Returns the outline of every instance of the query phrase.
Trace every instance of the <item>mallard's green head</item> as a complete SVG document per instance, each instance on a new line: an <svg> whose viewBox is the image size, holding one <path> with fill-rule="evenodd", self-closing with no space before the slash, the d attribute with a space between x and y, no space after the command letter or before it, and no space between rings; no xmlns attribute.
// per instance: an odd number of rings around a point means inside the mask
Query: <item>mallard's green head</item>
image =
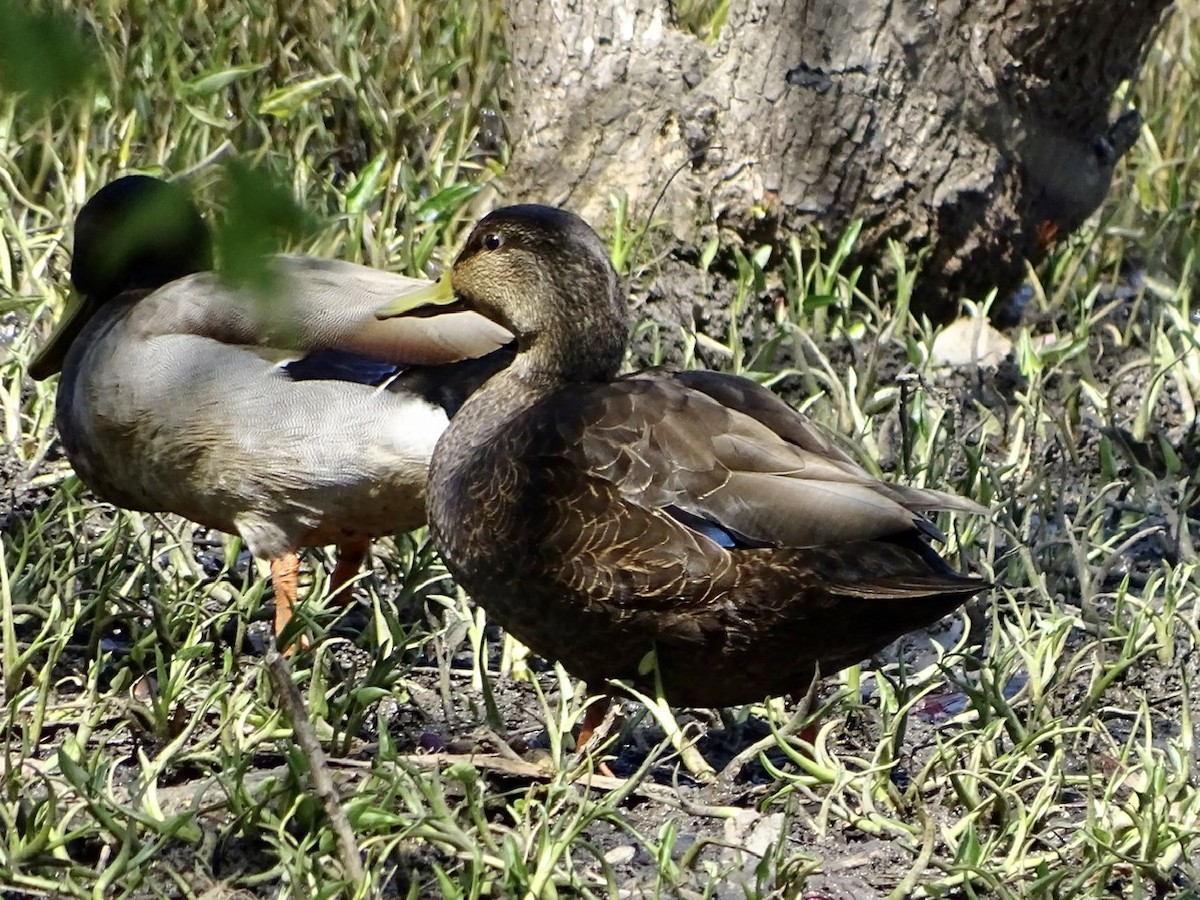
<svg viewBox="0 0 1200 900"><path fill-rule="evenodd" d="M91 316L103 304L127 292L153 290L186 275L212 268L211 236L202 217L186 191L179 186L150 176L132 175L111 182L95 194L81 210L75 224L71 279L75 295L69 298L64 314L52 335L30 365L30 375L38 380L59 372L71 343Z"/></svg>
<svg viewBox="0 0 1200 900"><path fill-rule="evenodd" d="M627 303L603 241L581 218L567 211L540 205L519 205L498 209L479 221L449 272L431 290L408 295L378 311L381 318L399 315L431 303L449 303L461 298L465 306L501 325L517 336L526 367L572 380L606 379L614 375L622 362L628 335Z"/></svg>
<svg viewBox="0 0 1200 900"><path fill-rule="evenodd" d="M75 223L71 281L77 292L100 304L127 291L155 289L184 276L212 268L211 236L197 208L183 187L150 176L132 175L111 182L95 194L82 209Z"/></svg>

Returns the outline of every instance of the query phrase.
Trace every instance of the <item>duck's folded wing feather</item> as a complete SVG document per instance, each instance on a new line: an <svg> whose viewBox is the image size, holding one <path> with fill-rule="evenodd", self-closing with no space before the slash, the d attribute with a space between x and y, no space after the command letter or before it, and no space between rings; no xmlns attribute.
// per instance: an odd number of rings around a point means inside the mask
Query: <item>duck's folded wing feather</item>
<svg viewBox="0 0 1200 900"><path fill-rule="evenodd" d="M673 374L676 379L689 387L707 394L718 402L753 418L787 441L853 473L854 477L871 476L826 434L801 413L793 409L773 392L748 379L723 373L698 370ZM882 483L885 491L902 505L911 510L957 511L977 515L987 514L986 508L966 497L938 490L886 483Z"/></svg>
<svg viewBox="0 0 1200 900"><path fill-rule="evenodd" d="M134 314L145 336L188 333L208 337L226 343L285 351L338 350L400 365L432 365L483 356L513 340L510 332L474 312L453 310L426 317L407 317L379 320L374 316L377 308L403 294L426 286L425 282L347 262L306 257L282 256L273 258L274 283L264 292L228 286L216 272L199 273L168 284L140 302Z"/></svg>
<svg viewBox="0 0 1200 900"><path fill-rule="evenodd" d="M749 546L818 547L923 532L936 535L936 530L919 513L920 509L949 507L979 511L978 505L959 497L882 483L856 464L804 418L767 391L743 379L700 373L651 371L581 390L566 401L577 405L578 414L561 420L586 423L579 436L563 435L585 470L614 484L625 503L652 510L681 511L675 518L722 544L722 539L700 523L708 523L736 541Z"/></svg>

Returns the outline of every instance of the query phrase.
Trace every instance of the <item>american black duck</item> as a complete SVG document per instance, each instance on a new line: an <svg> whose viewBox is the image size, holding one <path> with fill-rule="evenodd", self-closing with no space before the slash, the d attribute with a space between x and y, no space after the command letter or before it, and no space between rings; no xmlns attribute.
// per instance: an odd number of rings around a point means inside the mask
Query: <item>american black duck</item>
<svg viewBox="0 0 1200 900"><path fill-rule="evenodd" d="M665 698L677 706L726 706L806 689L817 665L827 674L862 660L904 633L936 621L987 585L952 569L929 544L942 535L919 511L942 508L980 513L981 507L956 495L880 482L783 401L749 379L710 372L651 369L618 377L628 338L626 302L604 245L589 225L567 211L525 204L497 210L478 223L449 272L430 290L400 297L379 312L384 317L402 315L425 304L458 301L518 336L517 359L470 396L438 442L431 468L428 498L432 534L452 575L494 620L535 650L602 691L607 679L623 679L648 692L655 682L641 663L655 649Z"/></svg>

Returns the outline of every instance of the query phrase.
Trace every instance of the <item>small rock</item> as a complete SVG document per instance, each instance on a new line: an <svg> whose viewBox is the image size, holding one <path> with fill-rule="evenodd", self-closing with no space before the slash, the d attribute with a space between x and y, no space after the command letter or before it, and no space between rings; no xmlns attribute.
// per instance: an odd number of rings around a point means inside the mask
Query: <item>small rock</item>
<svg viewBox="0 0 1200 900"><path fill-rule="evenodd" d="M636 849L631 845L623 845L612 848L604 854L604 861L611 866L618 866L626 864L632 861L636 854Z"/></svg>
<svg viewBox="0 0 1200 900"><path fill-rule="evenodd" d="M129 690L131 700L146 705L151 705L158 695L158 688L157 681L154 675L147 673L138 678L131 686Z"/></svg>
<svg viewBox="0 0 1200 900"><path fill-rule="evenodd" d="M446 749L446 743L440 735L430 732L425 732L419 738L417 742L416 753L433 753L444 752Z"/></svg>
<svg viewBox="0 0 1200 900"><path fill-rule="evenodd" d="M993 327L983 317L964 317L955 321L940 332L934 340L931 352L931 361L935 366L958 368L976 366L986 368L997 368L1013 349L1012 341Z"/></svg>

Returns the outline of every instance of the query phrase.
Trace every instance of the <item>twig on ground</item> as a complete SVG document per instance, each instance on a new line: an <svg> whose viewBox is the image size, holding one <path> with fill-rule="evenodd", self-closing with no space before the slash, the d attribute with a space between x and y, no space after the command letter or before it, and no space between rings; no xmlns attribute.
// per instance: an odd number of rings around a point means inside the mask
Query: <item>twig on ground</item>
<svg viewBox="0 0 1200 900"><path fill-rule="evenodd" d="M286 660L271 642L268 646L265 660L268 672L286 714L291 721L294 736L308 763L312 790L321 801L336 838L343 870L355 887L356 893L361 894L365 887L365 873L352 829L341 805L341 797L334 785L327 759L310 721L303 699L295 685L291 669Z"/></svg>

